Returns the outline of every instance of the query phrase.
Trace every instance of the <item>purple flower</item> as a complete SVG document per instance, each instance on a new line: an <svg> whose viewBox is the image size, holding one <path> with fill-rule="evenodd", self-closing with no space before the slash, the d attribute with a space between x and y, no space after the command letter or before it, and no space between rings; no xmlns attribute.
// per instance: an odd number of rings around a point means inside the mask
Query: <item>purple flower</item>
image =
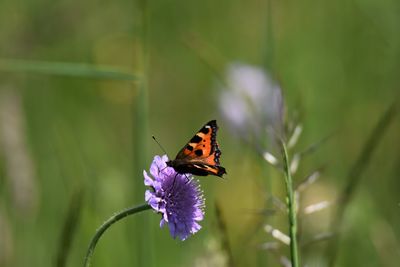
<svg viewBox="0 0 400 267"><path fill-rule="evenodd" d="M204 199L199 183L194 180L190 174L179 174L172 168L167 166L168 157L165 155L161 157L155 156L150 168L150 173L153 179L144 170L144 184L152 189L145 191L145 199L150 206L157 212L162 214L162 218L160 222L160 228L168 224L171 236L174 238L179 237L182 241L191 235L202 229L198 222L204 219Z"/></svg>
<svg viewBox="0 0 400 267"><path fill-rule="evenodd" d="M264 138L269 135L272 140L277 136L281 136L283 127L283 120L284 106L282 92L280 87L271 77L267 72L260 68L253 66L240 63L233 63L228 66L226 73L226 80L227 86L222 87L220 98L220 106L222 115L234 132L247 141L253 140L260 144L265 143Z"/></svg>

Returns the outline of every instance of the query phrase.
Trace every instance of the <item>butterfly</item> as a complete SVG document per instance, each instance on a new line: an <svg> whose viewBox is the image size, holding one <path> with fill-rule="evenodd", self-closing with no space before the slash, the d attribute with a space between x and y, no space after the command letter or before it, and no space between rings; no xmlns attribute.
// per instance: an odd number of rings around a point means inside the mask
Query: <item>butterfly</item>
<svg viewBox="0 0 400 267"><path fill-rule="evenodd" d="M174 168L176 172L183 174L188 173L195 175L202 176L213 175L221 177L227 172L224 167L220 166L219 160L221 153L216 138L218 128L216 120L211 120L202 127L190 140L178 153L175 159L166 162L167 166Z"/></svg>

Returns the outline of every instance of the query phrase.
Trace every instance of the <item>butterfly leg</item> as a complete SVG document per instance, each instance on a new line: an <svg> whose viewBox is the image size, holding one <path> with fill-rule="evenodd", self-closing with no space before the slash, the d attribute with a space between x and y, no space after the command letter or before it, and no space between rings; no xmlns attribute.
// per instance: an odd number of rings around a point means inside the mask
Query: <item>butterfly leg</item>
<svg viewBox="0 0 400 267"><path fill-rule="evenodd" d="M171 190L172 192L175 186L176 178L178 174L179 173L176 173L171 187ZM186 175L188 174L184 174L186 178L186 182L185 182L186 184L190 182L192 180Z"/></svg>
<svg viewBox="0 0 400 267"><path fill-rule="evenodd" d="M175 186L176 176L177 178L178 173L176 173L174 177L174 179L171 187L171 191L173 191Z"/></svg>
<svg viewBox="0 0 400 267"><path fill-rule="evenodd" d="M186 175L188 174L184 174L186 178L186 184L190 182L190 178Z"/></svg>
<svg viewBox="0 0 400 267"><path fill-rule="evenodd" d="M169 167L167 166L166 166L159 171L162 172L167 168Z"/></svg>

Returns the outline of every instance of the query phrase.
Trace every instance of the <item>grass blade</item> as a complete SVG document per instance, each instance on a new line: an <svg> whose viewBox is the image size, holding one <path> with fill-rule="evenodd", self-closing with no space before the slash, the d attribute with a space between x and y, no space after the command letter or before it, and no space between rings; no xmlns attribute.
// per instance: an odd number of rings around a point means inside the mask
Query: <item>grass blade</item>
<svg viewBox="0 0 400 267"><path fill-rule="evenodd" d="M150 13L150 4L148 0L141 0L136 3L136 10L138 18L138 33L141 44L138 54L140 58L138 68L143 75L142 79L137 84L137 93L133 108L133 112L132 116L134 129L132 139L134 160L132 177L134 189L134 202L139 203L143 201L145 188L142 174L144 169L148 168L149 153L148 152L148 141L150 137L148 128L149 128L148 82L149 76L149 44L148 36ZM137 266L146 266L150 267L155 266L155 256L154 236L152 231L151 214L147 214L137 219L133 233L130 233L136 241L135 245L136 261ZM139 174L143 179L136 179Z"/></svg>
<svg viewBox="0 0 400 267"><path fill-rule="evenodd" d="M127 81L135 81L139 79L139 75L136 75L128 73L113 67L105 66L99 66L83 63L52 62L46 61L34 61L15 59L0 59L0 71L7 72L22 72L49 75L80 77L100 79Z"/></svg>
<svg viewBox="0 0 400 267"><path fill-rule="evenodd" d="M216 217L218 225L218 228L221 235L221 243L222 247L226 254L228 258L228 261L227 266L230 267L234 267L235 265L234 264L233 255L229 241L229 238L226 224L225 220L222 215L222 211L220 206L216 201L215 203L215 207Z"/></svg>
<svg viewBox="0 0 400 267"><path fill-rule="evenodd" d="M78 223L79 223L81 212L82 207L83 191L81 190L74 194L71 198L66 218L63 227L59 241L59 245L57 254L56 259L56 267L63 267L67 265L67 259L75 233L76 233Z"/></svg>
<svg viewBox="0 0 400 267"><path fill-rule="evenodd" d="M359 184L363 173L368 166L374 152L386 131L393 120L395 113L395 106L393 103L381 117L372 131L369 137L365 143L357 159L347 175L347 180L348 182L342 192L338 200L337 209L332 221L332 227L336 227L336 234L327 248L329 266L334 266L338 252L340 237L340 232L342 228L344 214L353 196L355 191Z"/></svg>

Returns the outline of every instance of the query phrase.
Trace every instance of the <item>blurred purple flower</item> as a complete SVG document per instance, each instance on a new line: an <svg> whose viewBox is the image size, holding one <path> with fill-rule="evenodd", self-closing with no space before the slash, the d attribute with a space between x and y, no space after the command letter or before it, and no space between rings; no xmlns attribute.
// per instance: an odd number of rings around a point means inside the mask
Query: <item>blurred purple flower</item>
<svg viewBox="0 0 400 267"><path fill-rule="evenodd" d="M222 91L220 97L220 103L221 113L232 129L236 133L247 141L254 139L258 143L263 144L264 137L269 135L271 140L276 139L276 135L282 137L283 131L283 118L284 106L282 92L278 84L273 81L269 74L262 69L257 67L238 63L234 63L229 66L226 73L226 78L227 86Z"/></svg>
<svg viewBox="0 0 400 267"><path fill-rule="evenodd" d="M191 174L179 174L172 168L167 166L168 157L165 154L163 157L155 156L150 168L150 173L153 179L144 170L144 185L151 187L151 190L146 190L145 195L145 199L150 206L157 212L162 214L162 218L160 222L160 228L168 224L171 236L174 238L178 237L182 240L184 240L201 229L201 226L197 223L204 219L204 198L200 186L197 181L193 180Z"/></svg>

